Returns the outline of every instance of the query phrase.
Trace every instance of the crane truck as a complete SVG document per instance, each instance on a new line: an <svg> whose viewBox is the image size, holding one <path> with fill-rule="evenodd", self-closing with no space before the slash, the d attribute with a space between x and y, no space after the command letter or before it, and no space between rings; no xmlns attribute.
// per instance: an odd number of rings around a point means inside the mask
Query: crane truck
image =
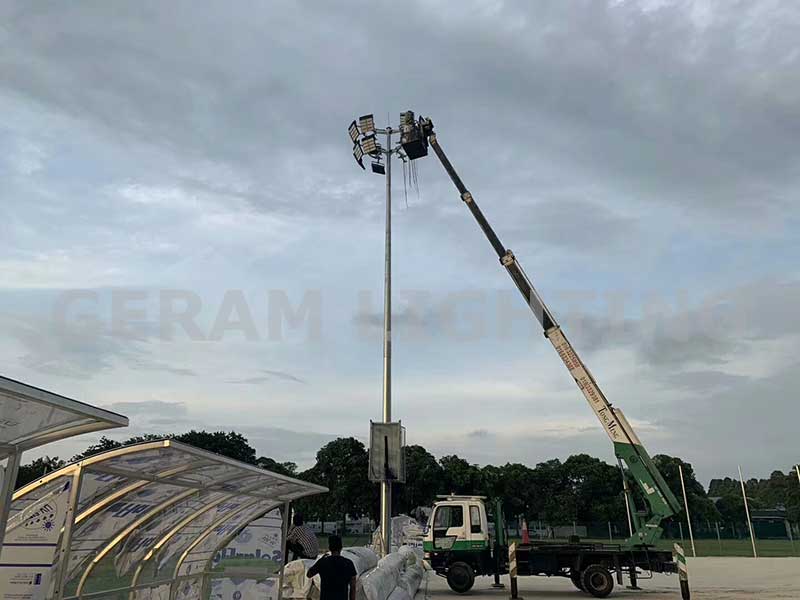
<svg viewBox="0 0 800 600"><path fill-rule="evenodd" d="M621 410L613 406L600 389L594 377L580 358L527 276L513 252L503 245L439 144L431 119L421 117L415 121L412 111L401 114L401 144L411 159L426 155L428 146L432 148L460 195L541 326L544 335L552 345L591 407L611 441L623 475L625 497L631 521L631 536L621 544L582 543L574 539L569 543L536 542L515 547L519 575L567 576L580 589L596 597L605 597L612 591L614 583L613 573L620 585L624 573L629 576L631 587L636 587L638 572L678 572L671 552L657 550L655 544L662 534L661 521L681 511L681 506ZM498 502L494 517L494 536L490 535L487 512L483 498L450 496L435 504L424 543L424 548L435 571L446 578L452 590L463 593L472 587L476 575L497 575L508 572L507 547L503 527L503 516ZM637 508L628 480L637 483L645 502Z"/></svg>

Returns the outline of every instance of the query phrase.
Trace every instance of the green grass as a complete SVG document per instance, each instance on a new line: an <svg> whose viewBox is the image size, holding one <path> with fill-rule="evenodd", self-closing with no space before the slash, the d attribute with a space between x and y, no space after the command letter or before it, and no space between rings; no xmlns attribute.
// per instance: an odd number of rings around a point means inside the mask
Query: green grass
<svg viewBox="0 0 800 600"><path fill-rule="evenodd" d="M722 539L720 543L715 539L695 539L695 546L698 556L752 556L752 546L749 539ZM789 540L756 540L756 548L759 556L772 557L781 557L800 556L800 542L795 542L793 546ZM692 557L691 544L689 540L660 540L658 547L665 550L671 550L675 542L681 543L687 555Z"/></svg>

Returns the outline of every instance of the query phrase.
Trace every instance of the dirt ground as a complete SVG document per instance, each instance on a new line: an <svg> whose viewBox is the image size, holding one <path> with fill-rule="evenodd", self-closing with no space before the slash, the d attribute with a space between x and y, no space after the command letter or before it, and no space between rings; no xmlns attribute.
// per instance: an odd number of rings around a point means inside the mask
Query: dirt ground
<svg viewBox="0 0 800 600"><path fill-rule="evenodd" d="M800 600L800 558L770 558L712 557L688 559L692 598L702 600L740 600L747 599L770 600ZM561 578L528 577L519 579L520 596L525 600L562 600L586 598L590 597L574 588L568 579ZM642 590L630 590L617 585L609 598L645 598L649 600L680 599L679 583L676 575L656 575L650 580L640 580L639 584ZM486 577L477 578L474 589L464 595L464 600L505 600L509 597L508 577L501 578L506 588L498 591L490 587L492 580ZM431 573L424 594L425 600L452 600L458 596L450 591L445 580ZM422 593L416 597L420 600Z"/></svg>

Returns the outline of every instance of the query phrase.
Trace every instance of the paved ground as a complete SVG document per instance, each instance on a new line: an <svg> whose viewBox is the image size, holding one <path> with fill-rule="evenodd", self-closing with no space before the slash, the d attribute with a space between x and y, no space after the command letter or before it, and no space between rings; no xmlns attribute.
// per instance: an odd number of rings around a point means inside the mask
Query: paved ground
<svg viewBox="0 0 800 600"><path fill-rule="evenodd" d="M800 599L800 558L762 558L717 557L689 559L690 581L693 599L704 600L796 600ZM526 600L554 600L585 599L590 597L574 588L569 580L562 578L529 577L519 579L520 595ZM610 597L653 600L680 599L677 576L655 575L653 580L640 580L641 591L636 591L617 586ZM509 589L495 590L490 587L492 580L488 578L478 578L473 590L463 596L464 600L508 600ZM459 596L449 590L444 579L431 574L428 580L425 600L453 600Z"/></svg>

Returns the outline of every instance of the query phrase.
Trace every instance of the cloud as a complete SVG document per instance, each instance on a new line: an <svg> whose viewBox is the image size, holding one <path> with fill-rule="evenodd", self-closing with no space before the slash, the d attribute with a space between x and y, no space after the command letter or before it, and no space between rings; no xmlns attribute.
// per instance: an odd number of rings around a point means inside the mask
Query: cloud
<svg viewBox="0 0 800 600"><path fill-rule="evenodd" d="M471 438L485 438L490 436L490 432L486 429L477 429L468 433L467 436Z"/></svg>
<svg viewBox="0 0 800 600"><path fill-rule="evenodd" d="M0 4L0 251L4 341L0 344L0 360L55 385L62 380L104 403L157 397L184 401L192 419L234 428L260 422L292 433L299 410L317 418L303 420L304 429L320 418L342 434L362 430L368 416L379 413L384 179L357 169L345 128L354 116L374 111L380 124L409 108L433 118L442 146L505 244L511 245L589 366L619 396L630 417L648 416L643 425L658 450L701 452L706 468L727 468L740 440L716 439L716 447L680 437L681 421L694 436L714 427L725 395L748 392L770 400L767 422L780 415L789 421L795 410L778 397L785 373L800 348L796 125L800 116L799 10L787 2L697 4L546 0L529 4L380 3L366 12L322 3L207 4L201 12L191 2ZM394 289L429 290L429 302L394 298L397 415L446 454L447 448L431 429L445 421L458 436L449 441L473 461L548 459L553 454L608 445L523 306L502 335L499 330L511 303L489 296L498 290L516 293L434 155L417 163L420 194L411 193L406 209L394 164ZM55 332L38 294L48 290L122 286L136 289L191 289L204 299L221 297L225 289L286 290L292 300L321 289L325 312L323 339L178 345L155 339L151 330L123 339L100 332ZM324 438L262 431L264 446L293 461L289 449L309 459ZM617 315L603 317L589 297L618 289L636 299ZM534 430L531 406L550 413L533 434L503 429L494 403L503 402L503 418ZM685 288L697 302L675 307L648 306L650 292L665 299ZM550 290L579 290L582 316L564 312L566 303ZM792 439L768 438L770 457L783 460ZM265 399L260 384L301 383ZM753 413L743 402L724 418L748 421ZM378 61L364 60L376 47L402 49ZM303 365L303 372L261 369L260 365ZM357 290L373 290L373 304L364 309Z"/></svg>
<svg viewBox="0 0 800 600"><path fill-rule="evenodd" d="M236 384L248 384L259 385L276 379L280 380L293 382L297 383L306 384L306 380L303 379L284 371L262 369L261 372L266 374L265 375L236 379L227 380L227 383Z"/></svg>
<svg viewBox="0 0 800 600"><path fill-rule="evenodd" d="M535 240L536 244L588 253L607 252L624 246L626 241L639 235L636 222L633 218L621 215L599 204L575 198L570 194L560 194L566 197L541 201L531 205L526 204L517 211L517 225L507 229L509 239ZM590 233L597 232L597 236Z"/></svg>
<svg viewBox="0 0 800 600"><path fill-rule="evenodd" d="M116 334L103 326L100 322L85 322L77 326L64 326L46 318L16 315L0 317L0 328L21 346L22 352L17 358L20 364L27 369L43 374L87 380L102 372L121 366L140 371L160 371L183 377L193 377L198 374L190 368L176 366L153 358L151 350L147 346L147 339L153 329L152 324L142 324L128 335Z"/></svg>
<svg viewBox="0 0 800 600"><path fill-rule="evenodd" d="M278 8L267 4L237 12L211 6L199 14L187 3L171 7L181 19L154 19L131 9L114 10L114 25L109 28L109 7L77 5L31 11L12 5L4 8L4 21L15 24L6 30L4 74L8 90L119 136L183 152L187 158L238 165L268 162L285 171L287 160L310 153L325 156L363 102L363 81L371 81L375 106L396 106L395 96L424 99L419 109L440 119L443 133L456 145L478 131L483 144L510 158L523 174L534 163L546 168L529 174L527 181L547 190L568 173L617 181L618 189L657 201L661 196L688 209L759 216L764 205L788 207L789 195L776 181L793 179L794 138L786 124L796 120L800 85L792 75L797 62L792 25L798 23L797 11L781 4L768 11L716 3L703 24L680 4L651 11L636 3L601 2L570 4L553 1L535 7L505 6L483 13L480 25L465 19L452 7L439 6L435 19L425 1L400 7L384 6L356 18L318 3ZM341 58L378 42L407 50L379 64L364 63L359 70ZM349 158L344 150L333 164L311 176L319 193L306 196L300 210L332 194L322 183ZM237 32L237 45L221 48L204 44L223 27ZM300 25L315 39L301 54L288 50L296 43ZM267 211L279 195L268 185L253 203ZM406 73L386 90L375 84L388 73ZM378 24L402 20L408 27L387 31ZM473 165L482 177L491 174L493 164ZM427 43L408 45L408 29ZM353 40L343 44L339 31L347 26ZM433 82L415 64L439 75ZM459 48L458 54L435 51L440 47ZM268 41L262 34L266 26L273 34ZM453 103L457 95L470 102ZM328 110L318 109L322 97Z"/></svg>
<svg viewBox="0 0 800 600"><path fill-rule="evenodd" d="M138 417L142 416L149 417L153 416L179 418L185 417L188 413L187 405L183 402L169 402L157 400L148 400L146 401L135 401L115 402L108 405L107 408L112 411L121 413L131 417Z"/></svg>
<svg viewBox="0 0 800 600"><path fill-rule="evenodd" d="M699 394L724 390L734 389L750 381L750 377L711 370L705 371L685 371L664 376L663 383L669 389L681 390L685 392L692 392Z"/></svg>

